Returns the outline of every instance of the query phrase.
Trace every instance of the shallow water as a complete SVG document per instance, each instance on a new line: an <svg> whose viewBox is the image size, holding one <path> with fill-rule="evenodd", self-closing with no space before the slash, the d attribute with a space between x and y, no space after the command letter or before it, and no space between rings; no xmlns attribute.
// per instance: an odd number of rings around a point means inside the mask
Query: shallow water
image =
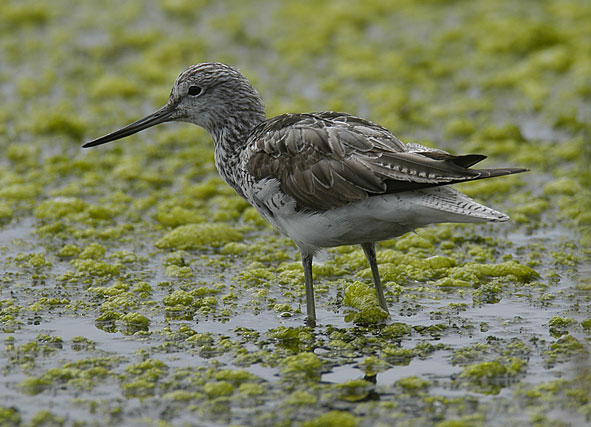
<svg viewBox="0 0 591 427"><path fill-rule="evenodd" d="M589 149L590 11L584 1L510 2L369 2L355 3L304 1L294 3L158 1L82 3L62 0L48 4L32 1L5 3L0 21L0 201L0 425L238 425L373 426L584 425L591 421L591 297ZM379 245L378 258L391 314L386 320L376 306L369 269L359 248L346 247L325 251L314 260L319 327L305 328L303 274L295 246L271 228L216 175L210 137L191 125L169 124L97 149L80 150L81 142L115 129L164 104L175 76L191 63L215 59L238 66L260 91L270 114L331 109L363 115L392 129L401 139L441 147L456 153L478 152L490 156L483 166L528 167L531 173L457 186L464 193L511 215L513 222L493 225L437 225Z"/></svg>

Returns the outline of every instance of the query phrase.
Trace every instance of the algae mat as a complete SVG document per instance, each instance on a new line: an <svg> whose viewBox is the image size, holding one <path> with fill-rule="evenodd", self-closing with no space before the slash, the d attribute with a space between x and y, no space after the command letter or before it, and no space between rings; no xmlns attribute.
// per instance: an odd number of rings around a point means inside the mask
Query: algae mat
<svg viewBox="0 0 591 427"><path fill-rule="evenodd" d="M62 426L131 425L390 426L583 425L591 419L591 375L589 348L591 336L590 132L591 9L586 1L339 1L255 2L165 0L140 2L0 1L0 329L0 425ZM378 258L392 317L384 320L372 293L371 275L360 248L344 247L323 253L315 267L319 328L304 328L303 274L294 244L276 233L216 175L210 138L201 129L183 124L166 125L92 151L80 149L81 143L143 116L166 101L172 82L189 64L215 59L238 66L260 91L271 114L333 109L359 114L386 126L401 138L458 152L488 154L487 166L529 167L531 173L462 185L460 190L512 216L512 223L480 226L438 225L380 244Z"/></svg>

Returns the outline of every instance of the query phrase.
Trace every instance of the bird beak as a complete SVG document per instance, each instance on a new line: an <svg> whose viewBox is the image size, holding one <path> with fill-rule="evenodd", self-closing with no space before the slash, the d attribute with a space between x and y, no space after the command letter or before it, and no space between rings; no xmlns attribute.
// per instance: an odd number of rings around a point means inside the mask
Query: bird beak
<svg viewBox="0 0 591 427"><path fill-rule="evenodd" d="M175 107L167 103L166 105L149 115L126 126L118 130L85 143L81 147L86 148L97 146L103 144L126 137L158 124L169 121L174 120Z"/></svg>

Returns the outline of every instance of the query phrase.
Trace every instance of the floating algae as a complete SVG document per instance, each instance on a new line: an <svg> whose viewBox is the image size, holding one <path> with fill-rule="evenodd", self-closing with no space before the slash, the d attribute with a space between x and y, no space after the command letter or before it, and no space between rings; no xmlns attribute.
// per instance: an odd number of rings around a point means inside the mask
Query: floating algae
<svg viewBox="0 0 591 427"><path fill-rule="evenodd" d="M99 418L103 424L182 424L199 418L204 424L341 426L372 425L584 425L591 419L589 395L589 248L591 244L589 161L589 9L585 1L506 2L364 2L310 1L270 4L153 0L147 5L134 1L102 7L68 0L49 5L33 0L3 4L0 20L0 85L4 97L0 112L0 248L0 318L3 391L0 400L0 425L75 425ZM216 175L211 138L193 126L173 124L145 132L119 145L88 153L79 149L82 141L136 117L167 100L170 82L188 65L206 58L237 65L266 98L270 115L331 109L361 115L384 125L406 141L444 148L453 153L481 153L488 156L482 167L519 166L532 169L527 175L461 184L458 189L511 215L511 223L488 225L438 225L379 244L377 255L392 318L385 320L376 308L371 272L359 247L340 247L319 255L315 273L319 328L303 327L304 296L303 273L294 244L279 235Z"/></svg>

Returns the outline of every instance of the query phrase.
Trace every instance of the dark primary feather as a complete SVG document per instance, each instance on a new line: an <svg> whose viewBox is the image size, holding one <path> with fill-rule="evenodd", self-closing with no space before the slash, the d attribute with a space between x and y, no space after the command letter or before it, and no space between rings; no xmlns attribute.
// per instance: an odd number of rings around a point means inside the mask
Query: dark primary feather
<svg viewBox="0 0 591 427"><path fill-rule="evenodd" d="M326 210L338 207L376 195L407 191L521 172L526 169L467 169L487 157L479 154L455 156L440 150L428 151L409 151L408 147L385 128L363 119L343 113L324 112L312 114L287 114L270 119L255 128L249 138L252 153L247 165L248 171L257 181L266 178L276 178L280 183L281 190L296 200L298 209L307 210Z"/></svg>

